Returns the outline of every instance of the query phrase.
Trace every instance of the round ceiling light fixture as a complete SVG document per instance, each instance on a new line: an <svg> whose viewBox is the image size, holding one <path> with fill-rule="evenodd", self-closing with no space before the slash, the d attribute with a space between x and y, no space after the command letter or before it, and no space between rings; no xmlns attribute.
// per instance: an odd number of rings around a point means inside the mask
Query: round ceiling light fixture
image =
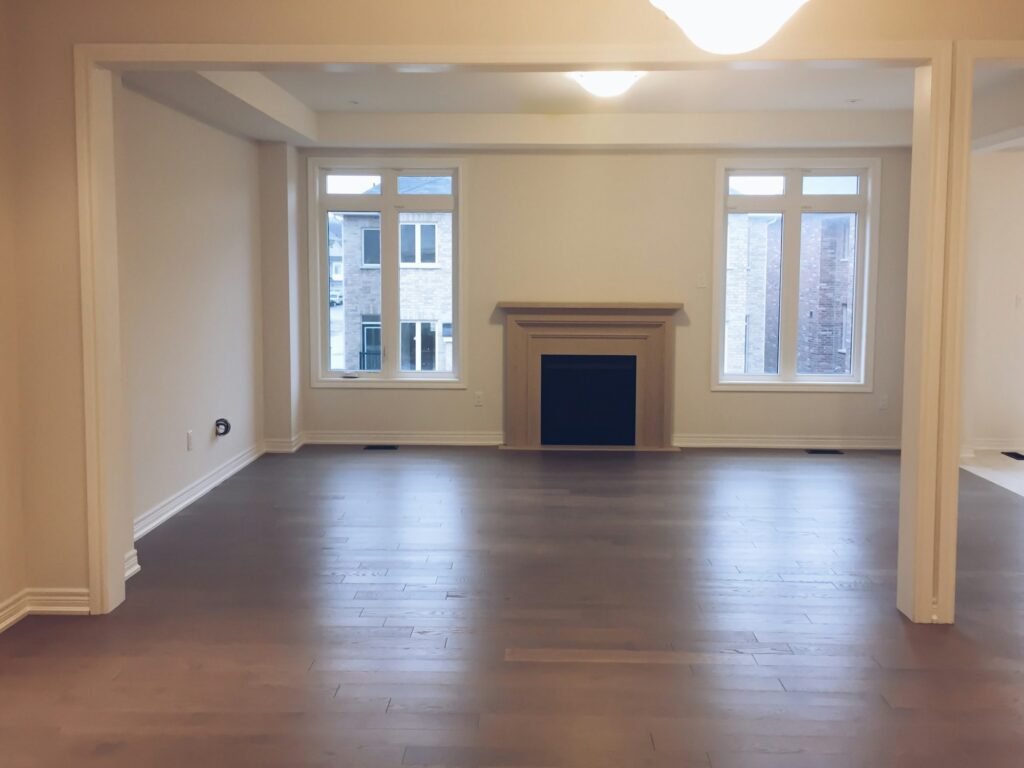
<svg viewBox="0 0 1024 768"><path fill-rule="evenodd" d="M567 77L573 80L592 95L603 98L619 96L625 93L648 73L641 71L578 71L566 73Z"/></svg>
<svg viewBox="0 0 1024 768"><path fill-rule="evenodd" d="M691 41L700 48L713 54L730 55L745 53L759 48L769 41L781 28L809 0L649 0L655 7L662 11L679 26Z"/></svg>

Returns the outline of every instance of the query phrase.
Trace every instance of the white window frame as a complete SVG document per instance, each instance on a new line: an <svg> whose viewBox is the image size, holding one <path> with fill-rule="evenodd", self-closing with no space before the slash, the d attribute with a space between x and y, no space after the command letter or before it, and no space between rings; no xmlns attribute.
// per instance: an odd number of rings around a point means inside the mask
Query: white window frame
<svg viewBox="0 0 1024 768"><path fill-rule="evenodd" d="M713 354L711 390L716 391L761 391L872 392L880 217L881 159L866 157L840 158L828 157L778 158L723 158L718 161L716 171L714 233ZM857 250L851 371L849 376L797 374L797 357L800 267L799 262L802 214L815 213L857 213ZM783 213L783 257L780 305L779 373L766 375L725 373L726 254L728 213ZM786 176L785 195L745 196L728 196L728 176L737 174ZM802 194L803 175L854 175L861 176L860 195L806 196Z"/></svg>
<svg viewBox="0 0 1024 768"><path fill-rule="evenodd" d="M468 336L463 319L466 315L464 200L466 185L464 161L453 158L359 158L312 156L307 159L308 258L311 386L317 388L404 388L465 389ZM326 293L328 266L325 220L329 211L379 213L381 217L381 302L382 364L380 372L330 370L329 310ZM452 323L453 329L452 372L413 372L401 370L401 342L400 294L399 217L403 213L452 213ZM326 176L335 173L381 175L381 195L327 195ZM452 175L452 195L398 195L397 180L399 175Z"/></svg>
<svg viewBox="0 0 1024 768"><path fill-rule="evenodd" d="M412 226L415 230L414 253L414 262L401 262L401 252L399 252L400 267L404 269L410 268L419 269L439 269L441 265L438 256L439 234L437 224L432 222L399 222L399 227ZM435 230L435 260L431 262L422 262L422 229L429 226ZM401 247L401 237L399 233L399 247ZM401 197L408 197L407 194Z"/></svg>

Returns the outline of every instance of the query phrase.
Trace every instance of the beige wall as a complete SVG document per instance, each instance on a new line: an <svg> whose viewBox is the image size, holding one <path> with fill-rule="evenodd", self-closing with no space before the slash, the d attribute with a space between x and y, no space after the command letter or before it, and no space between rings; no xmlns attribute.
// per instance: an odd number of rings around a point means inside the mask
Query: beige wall
<svg viewBox="0 0 1024 768"><path fill-rule="evenodd" d="M130 416L132 475L131 507L136 518L234 458L261 445L262 437L262 369L258 173L257 149L254 143L227 135L128 90L115 89L118 226L124 361ZM234 427L226 437L214 437L214 420L227 417ZM193 430L193 451L186 451L186 430Z"/></svg>
<svg viewBox="0 0 1024 768"><path fill-rule="evenodd" d="M1021 215L1021 201L1024 197L1024 151L973 155L969 202L968 256L966 278L964 347L964 401L962 441L966 449L991 448L1002 450L1024 450L1024 400L1019 387L1024 378L1024 345L1020 332L1024 317L1024 220Z"/></svg>
<svg viewBox="0 0 1024 768"><path fill-rule="evenodd" d="M12 111L9 107L14 80L13 61L9 44L8 3L3 1L0 5L0 368L4 372L0 376L0 605L26 586L21 495L21 426L19 412L19 381L22 372L19 363L19 320L17 294L18 249L16 245L12 209L15 192L14 179L14 145L11 134Z"/></svg>
<svg viewBox="0 0 1024 768"><path fill-rule="evenodd" d="M301 431L300 324L300 270L298 204L298 160L295 148L282 143L259 143L259 173L262 268L262 324L263 328L265 437L273 441L282 441L285 448L297 439Z"/></svg>
<svg viewBox="0 0 1024 768"><path fill-rule="evenodd" d="M462 331L468 334L467 391L306 389L305 429L309 431L432 433L437 432L500 433L502 429L503 342L501 320L494 315L495 303L504 300L607 301L669 301L686 303L685 316L678 327L674 432L679 436L836 438L897 443L900 435L910 153L902 149L872 153L883 158L881 239L874 393L843 394L711 392L713 240L716 153L580 154L490 154L469 156L465 161L463 266L467 268L468 316ZM484 408L473 407L476 391L484 392ZM305 345L303 370L308 371L308 349Z"/></svg>
<svg viewBox="0 0 1024 768"><path fill-rule="evenodd" d="M22 436L23 496L33 586L86 586L85 454L72 47L77 42L444 44L479 46L658 44L678 46L681 57L692 49L658 11L637 0L561 0L434 0L425 3L406 0L312 0L254 3L248 0L157 2L153 0L38 0L15 3L17 39L12 49L20 63L13 113L19 161L14 209L23 248L17 286L22 342L20 411L31 428ZM991 39L1024 39L1024 17L1018 0L905 0L830 0L810 3L772 45L783 57L788 43L796 41L823 46L842 41Z"/></svg>

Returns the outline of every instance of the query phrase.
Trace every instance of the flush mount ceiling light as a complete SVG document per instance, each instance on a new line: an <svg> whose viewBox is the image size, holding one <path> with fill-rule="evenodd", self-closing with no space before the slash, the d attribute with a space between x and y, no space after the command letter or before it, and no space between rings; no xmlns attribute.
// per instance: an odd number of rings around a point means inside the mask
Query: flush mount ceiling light
<svg viewBox="0 0 1024 768"><path fill-rule="evenodd" d="M642 71L580 71L566 73L568 77L576 82L594 96L605 98L619 96L626 92L647 73Z"/></svg>
<svg viewBox="0 0 1024 768"><path fill-rule="evenodd" d="M652 4L677 23L695 45L711 53L724 55L745 53L761 47L776 34L779 30L808 0L649 0Z"/></svg>

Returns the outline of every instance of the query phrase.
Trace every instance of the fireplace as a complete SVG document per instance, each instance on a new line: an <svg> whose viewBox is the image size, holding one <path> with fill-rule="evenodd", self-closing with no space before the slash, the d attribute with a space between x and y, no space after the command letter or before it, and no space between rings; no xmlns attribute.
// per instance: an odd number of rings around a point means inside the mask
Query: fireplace
<svg viewBox="0 0 1024 768"><path fill-rule="evenodd" d="M561 304L530 302L501 302L497 308L505 314L505 446L511 448L538 449L562 447L664 450L671 449L674 339L673 317L683 306L679 304Z"/></svg>
<svg viewBox="0 0 1024 768"><path fill-rule="evenodd" d="M546 355L541 355L541 445L600 446L634 446L636 442L636 357L627 355Z"/></svg>

